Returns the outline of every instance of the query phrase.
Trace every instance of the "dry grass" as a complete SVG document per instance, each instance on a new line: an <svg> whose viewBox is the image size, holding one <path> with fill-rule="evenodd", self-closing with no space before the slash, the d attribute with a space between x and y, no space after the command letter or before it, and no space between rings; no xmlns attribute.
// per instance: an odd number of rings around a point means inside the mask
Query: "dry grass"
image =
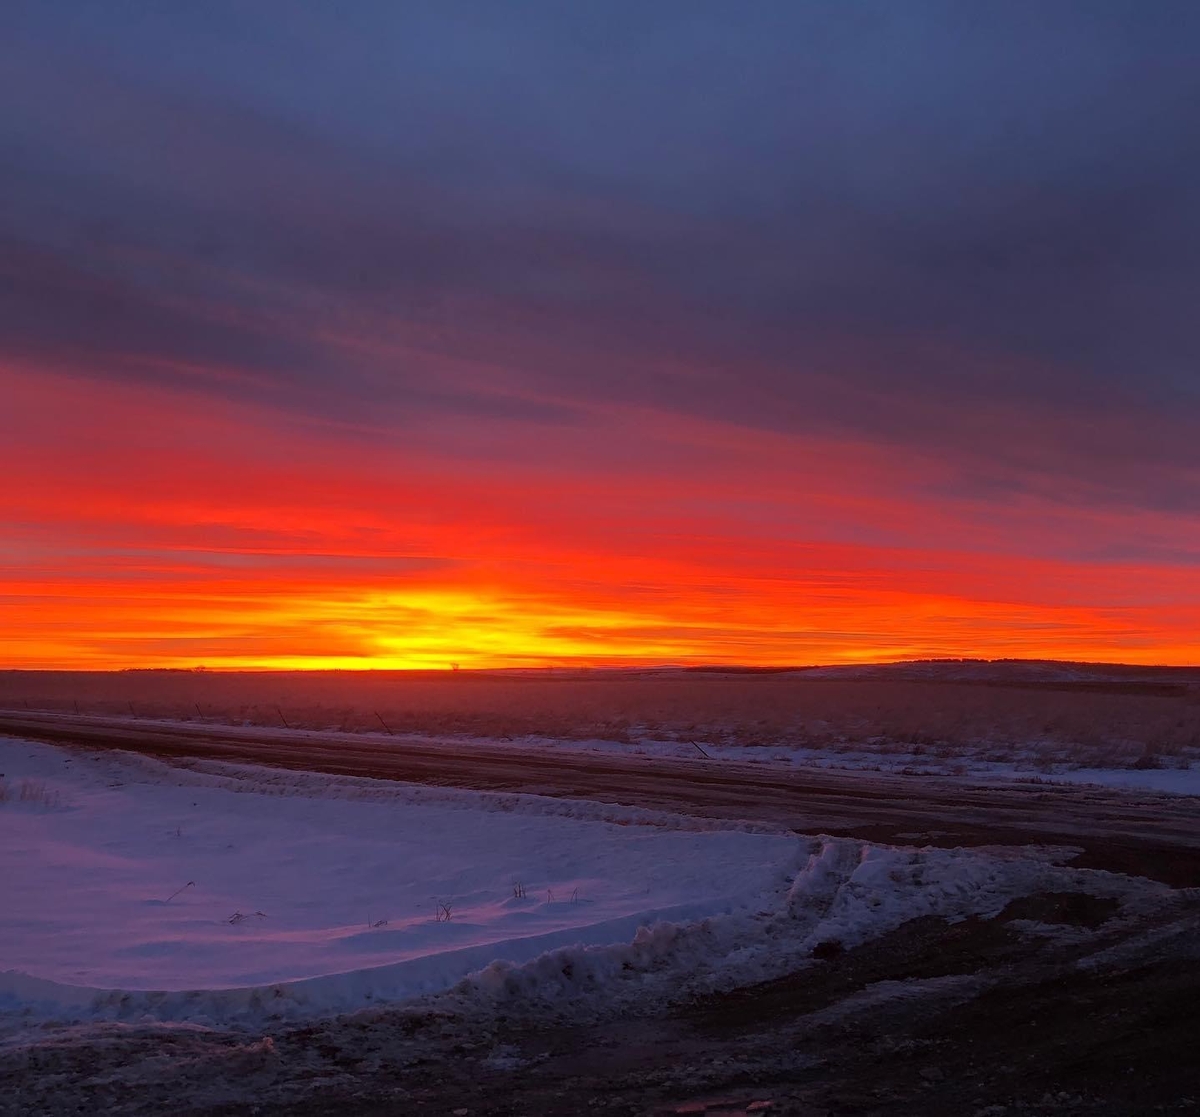
<svg viewBox="0 0 1200 1117"><path fill-rule="evenodd" d="M0 804L14 802L50 809L56 809L62 806L61 792L48 788L43 782L26 779L14 788L0 779Z"/></svg>
<svg viewBox="0 0 1200 1117"><path fill-rule="evenodd" d="M1200 687L1193 683L1138 694L1116 680L1110 687L1079 690L911 680L834 680L792 675L709 676L599 675L590 677L510 676L475 673L136 672L118 673L44 673L0 672L0 707L47 709L128 716L131 703L139 716L281 726L281 713L292 727L378 733L382 721L392 733L496 738L601 739L624 743L650 738L697 745L798 746L1006 761L1034 749L1043 763L1165 768L1200 759Z"/></svg>

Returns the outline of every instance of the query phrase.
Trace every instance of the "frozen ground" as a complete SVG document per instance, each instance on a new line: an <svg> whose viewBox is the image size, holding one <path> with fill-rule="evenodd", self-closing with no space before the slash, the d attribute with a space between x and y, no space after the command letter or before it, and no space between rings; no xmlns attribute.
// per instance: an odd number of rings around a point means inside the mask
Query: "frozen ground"
<svg viewBox="0 0 1200 1117"><path fill-rule="evenodd" d="M329 1010L439 990L495 960L524 961L559 945L629 941L642 923L698 918L752 907L793 873L799 845L793 836L689 825L635 811L615 812L585 804L566 805L259 770L236 778L170 769L144 758L82 754L12 740L0 742L7 801L0 808L0 861L6 893L0 935L7 973L0 977L0 992L8 1001L99 1013L132 1001L158 1016L233 1015L266 998L276 1011ZM221 996L197 996L188 991L226 990Z"/></svg>
<svg viewBox="0 0 1200 1117"><path fill-rule="evenodd" d="M1130 740L1121 748L1095 749L1047 739L1031 739L1023 744L980 741L970 744L919 745L882 736L858 742L842 742L822 746L799 743L746 744L734 739L727 743L707 737L703 742L656 737L649 728L633 725L623 730L624 741L598 737L549 737L531 734L504 738L416 733L354 732L351 739L390 747L398 745L442 746L451 751L464 744L501 755L514 749L693 761L704 759L726 766L748 765L760 771L772 768L797 770L812 769L940 777L983 785L998 782L1041 782L1081 784L1182 795L1200 795L1200 744L1171 755L1139 754L1144 747ZM223 718L134 718L136 724L187 728L228 723ZM243 722L237 728L266 742L280 740L279 728ZM330 730L288 729L289 740L296 734L328 737ZM1108 758L1098 762L1097 751Z"/></svg>
<svg viewBox="0 0 1200 1117"><path fill-rule="evenodd" d="M0 1099L3 1116L285 1114L426 1112L573 1117L576 1113L859 1112L921 1117L1065 1111L1123 1117L1194 1110L1199 890L1093 868L1149 872L1165 858L1193 862L1192 800L1172 796L916 779L858 773L782 779L782 760L749 766L735 756L699 761L577 759L499 741L473 749L447 741L425 752L396 738L403 769L433 785L366 778L393 770L389 748L348 735L246 730L251 745L139 719L136 725L93 726L100 750L0 739ZM856 820L874 837L941 844L918 847L783 831L775 823L810 827L795 806L820 798L830 828ZM616 794L645 807L439 786L463 766L494 788L537 786L567 796ZM1023 840L1000 820L1053 811L1064 826L1034 825L1020 846L952 848L958 841ZM366 763L357 777L228 763L230 757L275 763ZM1154 840L1105 846L1134 820ZM703 807L707 787L719 819L666 813ZM171 759L113 751L123 738ZM92 723L74 718L73 741Z"/></svg>
<svg viewBox="0 0 1200 1117"><path fill-rule="evenodd" d="M984 747L936 750L882 740L865 747L758 746L684 743L639 736L631 744L602 740L555 740L522 737L519 742L522 748L534 747L582 750L606 754L691 759L702 757L730 764L876 772L958 778L975 782L1025 780L1086 784L1189 795L1200 795L1200 767L1185 757L1177 758L1178 767L1160 768L1106 767L1082 765L1076 760L1053 759L1048 755L1049 745L1034 742L1025 750L1008 747L1003 760L989 760L986 755L997 750Z"/></svg>
<svg viewBox="0 0 1200 1117"><path fill-rule="evenodd" d="M0 671L0 718L25 712L147 720L178 718L195 724L269 727L469 743L489 741L527 747L542 742L561 749L609 747L610 751L698 756L697 746L719 759L887 770L906 767L941 774L1056 775L1082 769L1169 771L1200 767L1200 669L1148 669L1048 663L921 663L777 673L652 671L489 673L465 672L173 672L61 673ZM1150 775L1139 785L1167 778Z"/></svg>
<svg viewBox="0 0 1200 1117"><path fill-rule="evenodd" d="M1051 782L1089 784L1128 789L1155 791L1184 795L1200 795L1200 767L1193 766L1179 769L1148 769L1144 770L1089 768L1083 767L1050 772L1037 777Z"/></svg>
<svg viewBox="0 0 1200 1117"><path fill-rule="evenodd" d="M203 762L181 769L127 754L70 751L24 741L2 740L0 754L5 798L0 805L0 871L6 894L0 917L0 1004L8 1027L53 1020L171 1020L224 1025L301 1018L449 991L460 1008L514 999L573 1007L624 996L666 999L683 989L710 990L767 978L803 964L820 941L854 944L922 914L955 918L998 911L1015 895L1068 884L1109 894L1158 893L1153 884L1060 868L1052 851L915 850L795 835L749 824L723 823L584 802L444 789Z"/></svg>

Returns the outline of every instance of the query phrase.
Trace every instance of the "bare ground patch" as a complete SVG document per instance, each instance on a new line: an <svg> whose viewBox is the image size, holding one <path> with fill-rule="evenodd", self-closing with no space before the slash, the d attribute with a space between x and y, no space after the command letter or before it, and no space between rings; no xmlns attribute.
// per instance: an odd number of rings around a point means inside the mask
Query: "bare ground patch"
<svg viewBox="0 0 1200 1117"><path fill-rule="evenodd" d="M945 1115L1092 1114L1194 1113L1200 1082L1193 1053L1200 1048L1199 896L1177 892L1158 910L1135 917L1065 894L1044 893L1016 902L995 920L970 919L954 924L924 917L811 968L776 981L672 1006L668 1011L549 1029L514 1006L486 1020L417 1009L361 1014L255 1036L131 1027L44 1035L37 1047L0 1051L0 1113L33 1115L178 1113L182 1117L434 1113L517 1115L716 1113ZM1049 926L1058 919L1070 934L1031 933L1029 920Z"/></svg>

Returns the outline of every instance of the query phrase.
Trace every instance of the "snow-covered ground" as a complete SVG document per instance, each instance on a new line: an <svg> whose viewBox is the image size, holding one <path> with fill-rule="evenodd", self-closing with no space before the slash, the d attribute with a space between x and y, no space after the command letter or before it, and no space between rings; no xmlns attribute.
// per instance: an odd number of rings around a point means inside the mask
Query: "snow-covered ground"
<svg viewBox="0 0 1200 1117"><path fill-rule="evenodd" d="M942 777L976 783L1027 781L1084 784L1185 795L1200 795L1200 765L1183 756L1176 767L1152 768L1090 766L1074 760L1054 759L1055 754L1070 751L1050 742L1032 742L1024 748L1008 745L932 749L881 739L865 746L846 744L836 746L715 744L663 739L635 733L631 741L617 741L600 738L552 738L529 736L503 741L477 737L465 738L474 748L489 747L501 754L511 749L580 752L614 756L673 759L691 763L705 760L726 766L746 764L754 767L809 768ZM373 740L382 745L413 743L454 748L459 740L419 734L394 735L369 732L353 734L355 739ZM266 740L278 739L280 731L248 724L240 728ZM987 759L994 754L1002 755L1004 759ZM181 727L194 723L180 720Z"/></svg>
<svg viewBox="0 0 1200 1117"><path fill-rule="evenodd" d="M1019 744L1002 741L920 747L883 736L863 742L818 745L799 743L748 744L666 739L642 727L632 726L625 741L601 738L525 736L502 738L411 733L355 732L348 739L375 742L382 746L413 744L454 749L463 743L493 750L499 755L518 749L681 760L689 763L705 760L725 766L749 764L759 771L765 768L859 771L945 778L980 784L999 782L1046 782L1101 785L1116 788L1182 795L1200 795L1200 751L1195 746L1176 756L1156 758L1164 767L1134 766L1142 747L1128 742L1125 750L1111 750L1109 763L1097 763L1089 747L1048 740L1032 740ZM323 740L340 735L334 730L286 730L246 723L237 726L237 731L268 742L311 735ZM200 724L221 726L221 719L158 718L138 722L185 729Z"/></svg>
<svg viewBox="0 0 1200 1117"><path fill-rule="evenodd" d="M798 842L788 835L670 825L640 812L608 812L588 804L524 804L487 796L258 770L251 781L173 770L144 759L67 753L47 746L3 741L0 756L9 798L0 808L5 901L0 919L0 953L9 969L0 991L79 1004L78 990L169 991L274 986L341 975L291 991L323 1002L357 996L401 996L439 989L496 959L523 961L559 944L630 940L640 924L659 919L694 919L753 905L793 872ZM19 974L56 983L42 987Z"/></svg>
<svg viewBox="0 0 1200 1117"><path fill-rule="evenodd" d="M944 756L927 748L917 751L891 741L879 741L873 746L814 747L803 745L697 745L682 741L643 738L630 745L608 740L521 740L522 747L546 747L550 749L579 749L625 756L669 757L681 759L707 758L723 764L779 765L794 768L824 768L842 771L884 771L895 774L941 776L974 781L1038 780L1054 783L1095 783L1102 786L1200 796L1200 765L1185 763L1179 768L1098 768L1071 762L1048 762L1046 747L1031 746L1024 750L1007 747L1007 758L994 761L978 754L997 750L979 749L943 750Z"/></svg>
<svg viewBox="0 0 1200 1117"><path fill-rule="evenodd" d="M473 1005L517 996L580 1004L636 985L638 998L759 980L808 962L814 944L831 938L849 946L917 915L994 914L1012 897L1040 888L1073 887L1126 895L1160 886L1059 867L1060 853L891 848L591 803L483 793L209 763L179 769L129 754L75 752L24 741L0 740L0 881L0 1010L8 1027L50 1020L184 1020L208 1024L303 1017L444 992Z"/></svg>
<svg viewBox="0 0 1200 1117"><path fill-rule="evenodd" d="M1200 767L1193 766L1188 768L1168 769L1155 769L1071 768L1050 772L1037 777L1052 782L1090 784L1125 789L1154 791L1185 795L1200 795Z"/></svg>
<svg viewBox="0 0 1200 1117"><path fill-rule="evenodd" d="M631 744L601 740L568 740L522 739L519 746L592 751L612 755L657 757L687 760L708 759L719 763L855 771L946 777L975 782L1034 780L1052 782L1096 784L1111 787L1200 796L1200 766L1184 762L1184 766L1168 768L1093 767L1067 761L1050 762L1046 745L1032 745L1027 749L1005 748L1006 760L989 760L979 754L999 750L980 749L943 750L944 756L928 748L916 751L899 743L880 741L869 747L823 747L775 745L760 746L707 744L640 738Z"/></svg>

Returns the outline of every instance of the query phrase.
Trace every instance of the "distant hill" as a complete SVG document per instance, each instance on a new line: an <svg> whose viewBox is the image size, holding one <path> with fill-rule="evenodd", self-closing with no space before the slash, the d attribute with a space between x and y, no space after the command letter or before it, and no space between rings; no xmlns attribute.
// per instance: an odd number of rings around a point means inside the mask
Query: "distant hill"
<svg viewBox="0 0 1200 1117"><path fill-rule="evenodd" d="M1177 693L1200 686L1200 667L1131 665L1042 660L934 659L884 664L757 668L730 666L692 667L679 669L686 673L733 674L791 672L806 679L896 681L918 681L1138 693Z"/></svg>

